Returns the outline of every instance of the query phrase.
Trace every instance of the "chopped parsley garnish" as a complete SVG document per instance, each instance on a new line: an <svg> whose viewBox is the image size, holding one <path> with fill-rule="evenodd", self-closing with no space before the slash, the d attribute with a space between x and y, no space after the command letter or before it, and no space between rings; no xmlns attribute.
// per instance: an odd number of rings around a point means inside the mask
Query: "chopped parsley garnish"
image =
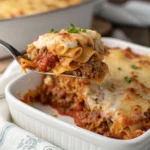
<svg viewBox="0 0 150 150"><path fill-rule="evenodd" d="M119 67L117 69L120 71L123 69Z"/></svg>
<svg viewBox="0 0 150 150"><path fill-rule="evenodd" d="M52 28L50 31L51 32L52 32L56 31Z"/></svg>
<svg viewBox="0 0 150 150"><path fill-rule="evenodd" d="M82 29L82 32L86 33L86 29Z"/></svg>
<svg viewBox="0 0 150 150"><path fill-rule="evenodd" d="M68 32L71 33L77 33L82 32L86 33L86 29L82 29L78 27L73 24L70 24L70 26L72 27L68 28Z"/></svg>
<svg viewBox="0 0 150 150"><path fill-rule="evenodd" d="M52 28L50 31L50 33L58 33L58 31L54 31L56 30Z"/></svg>
<svg viewBox="0 0 150 150"><path fill-rule="evenodd" d="M125 76L124 79L127 83L131 83L132 82L132 78L127 76Z"/></svg>
<svg viewBox="0 0 150 150"><path fill-rule="evenodd" d="M138 69L139 67L133 64L132 66L131 64L131 68L134 69Z"/></svg>
<svg viewBox="0 0 150 150"><path fill-rule="evenodd" d="M68 32L71 33L78 33L82 30L80 28L75 26L76 25L71 24L69 25L72 27L68 28Z"/></svg>
<svg viewBox="0 0 150 150"><path fill-rule="evenodd" d="M75 24L70 24L70 26L72 27L68 28L68 32L71 33L77 33L82 32L86 33L86 29L82 29L74 25ZM58 31L56 31L53 27L50 31L50 33L58 33Z"/></svg>

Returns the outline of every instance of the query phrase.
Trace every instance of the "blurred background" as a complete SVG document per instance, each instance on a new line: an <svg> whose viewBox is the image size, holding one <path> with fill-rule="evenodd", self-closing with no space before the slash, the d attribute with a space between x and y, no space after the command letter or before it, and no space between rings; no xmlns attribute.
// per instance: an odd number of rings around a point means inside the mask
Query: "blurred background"
<svg viewBox="0 0 150 150"><path fill-rule="evenodd" d="M0 39L1 39L11 44L15 47L22 52L24 52L28 44L32 42L38 35L48 32L51 28L55 28L57 30L69 27L69 24L72 23L78 26L85 28L90 28L96 30L104 37L110 37L132 42L145 46L150 47L150 0L0 0ZM0 47L0 74L4 71L13 59L9 54L4 48Z"/></svg>

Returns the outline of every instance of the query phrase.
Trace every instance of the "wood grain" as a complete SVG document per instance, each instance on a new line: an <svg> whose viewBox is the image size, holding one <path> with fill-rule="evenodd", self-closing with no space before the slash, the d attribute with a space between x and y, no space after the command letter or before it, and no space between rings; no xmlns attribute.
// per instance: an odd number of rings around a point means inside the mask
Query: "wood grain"
<svg viewBox="0 0 150 150"><path fill-rule="evenodd" d="M98 32L103 36L105 36L109 35L110 31L111 33L112 27L111 23L105 20L95 19L93 20L92 29L97 31Z"/></svg>
<svg viewBox="0 0 150 150"><path fill-rule="evenodd" d="M150 47L150 28L146 27L145 28L139 27L129 26L113 25L113 30L118 29L122 30L132 41L133 43L137 43L137 44L145 46Z"/></svg>

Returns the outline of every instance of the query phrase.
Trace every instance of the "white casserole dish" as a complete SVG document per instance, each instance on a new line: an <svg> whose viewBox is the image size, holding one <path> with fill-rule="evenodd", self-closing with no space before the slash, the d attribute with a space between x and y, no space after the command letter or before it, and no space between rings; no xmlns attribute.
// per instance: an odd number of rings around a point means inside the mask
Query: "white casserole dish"
<svg viewBox="0 0 150 150"><path fill-rule="evenodd" d="M26 130L31 132L44 139L49 141L65 150L150 150L150 130L149 130L141 136L137 138L130 140L119 140L106 137L102 136L81 128L74 125L72 118L59 115L58 118L53 117L54 111L50 106L35 105L32 107L23 103L17 99L18 95L21 91L21 95L23 95L30 89L34 89L40 84L41 78L41 74L32 73L28 73L30 74L23 75L14 80L7 86L6 91L6 98L8 102L11 113L13 120L17 125ZM108 38L104 38L103 40L106 46L125 48L130 47L135 52L141 54L150 54L150 49L145 47L130 43L114 39ZM36 108L42 109L41 111L37 109Z"/></svg>
<svg viewBox="0 0 150 150"><path fill-rule="evenodd" d="M56 28L54 29L59 30L63 28L69 27L70 23L72 23L83 28L90 28L91 26L93 14L94 5L97 3L101 3L105 0L82 0L80 4L61 9L59 9L43 13L41 13L33 15L24 16L16 18L8 19L1 19L0 22L0 39L1 39L7 42L12 45L21 52L24 52L27 47L27 44L31 43L35 38L42 34L49 32L51 28ZM9 56L9 54L5 49L0 47L0 59Z"/></svg>

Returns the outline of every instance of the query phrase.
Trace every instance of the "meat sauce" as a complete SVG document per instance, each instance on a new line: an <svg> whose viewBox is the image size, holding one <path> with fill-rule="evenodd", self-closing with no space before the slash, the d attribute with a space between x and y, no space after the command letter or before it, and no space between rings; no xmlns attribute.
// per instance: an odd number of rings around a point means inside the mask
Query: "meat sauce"
<svg viewBox="0 0 150 150"><path fill-rule="evenodd" d="M39 54L35 59L33 63L34 63L35 68L42 72L45 72L50 70L55 67L58 60L56 56L54 56L51 52L47 52L49 51L45 48L42 48L39 52Z"/></svg>

